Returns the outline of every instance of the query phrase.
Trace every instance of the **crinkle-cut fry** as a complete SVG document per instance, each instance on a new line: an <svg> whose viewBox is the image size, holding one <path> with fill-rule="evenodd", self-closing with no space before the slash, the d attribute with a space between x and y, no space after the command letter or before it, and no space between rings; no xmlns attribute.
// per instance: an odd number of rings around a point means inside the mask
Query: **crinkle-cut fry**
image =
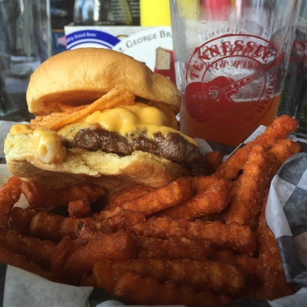
<svg viewBox="0 0 307 307"><path fill-rule="evenodd" d="M33 208L44 207L54 206L57 202L56 197L56 191L45 185L35 181L28 181L30 182L23 181L21 187L21 192L23 193L27 200L29 204L29 206Z"/></svg>
<svg viewBox="0 0 307 307"><path fill-rule="evenodd" d="M123 203L122 206L123 209L128 210L139 212L147 216L164 209L177 205L183 201L190 198L192 195L190 184L188 179L182 177L172 181L166 185L144 195L130 201Z"/></svg>
<svg viewBox="0 0 307 307"><path fill-rule="evenodd" d="M106 196L107 192L106 191L102 186L95 184L86 184L84 185L76 185L69 188L56 190L57 192L57 200L61 203L65 205L72 201L82 199L88 199L90 203L93 203L105 196Z"/></svg>
<svg viewBox="0 0 307 307"><path fill-rule="evenodd" d="M198 193L202 192L206 190L211 186L219 182L221 178L218 176L214 174L208 176L204 175L200 175L192 177L189 177L190 183L192 188L193 194L194 195Z"/></svg>
<svg viewBox="0 0 307 307"><path fill-rule="evenodd" d="M96 201L106 195L106 192L104 188L98 185L94 184L77 185L72 187L55 190L41 183L34 181L27 182L23 182L21 186L22 193L24 194L28 201L30 207L35 208L45 208L53 206L66 206L69 202L81 199L88 199L91 203Z"/></svg>
<svg viewBox="0 0 307 307"><path fill-rule="evenodd" d="M97 220L93 219L90 223L84 222L80 219L78 223L77 230L77 237L83 239L87 240L98 239L106 233L114 233L122 229L128 229L132 225L146 222L146 217L142 214L135 212L127 210L120 210L119 213L106 220Z"/></svg>
<svg viewBox="0 0 307 307"><path fill-rule="evenodd" d="M216 253L211 256L215 261L223 261L231 263L237 266L243 273L246 279L246 285L244 289L236 299L245 298L249 298L254 297L258 293L262 286L261 278L260 280L259 276L260 272L259 258L249 256L245 254L237 254L229 250L217 250Z"/></svg>
<svg viewBox="0 0 307 307"><path fill-rule="evenodd" d="M119 213L119 211L123 209L138 212L147 216L164 209L170 207L175 206L192 196L192 191L189 179L182 176L181 178L174 180L167 184L161 187L134 199L123 203L120 207L116 207L110 210L103 210L100 215L100 219L105 220Z"/></svg>
<svg viewBox="0 0 307 307"><path fill-rule="evenodd" d="M269 186L272 175L272 165L274 162L275 156L265 151L261 145L254 145L248 153L247 161L243 167L243 172L233 184L230 194L230 200L229 209L225 216L225 220L227 224L235 222L241 225L246 225L252 227L256 227L257 225L262 203L265 196L265 190Z"/></svg>
<svg viewBox="0 0 307 307"><path fill-rule="evenodd" d="M15 204L19 199L21 194L21 186L22 182L18 177L14 176L13 175L0 189L0 234L3 234L8 228L8 223L10 218L10 214L12 209Z"/></svg>
<svg viewBox="0 0 307 307"><path fill-rule="evenodd" d="M77 234L78 238L85 240L89 240L98 239L102 238L106 233L113 233L119 230L119 229L117 230L105 232L98 230L94 230L84 223L83 222L79 222L77 229Z"/></svg>
<svg viewBox="0 0 307 307"><path fill-rule="evenodd" d="M142 213L126 210L124 210L119 207L117 207L118 211L117 214L115 214L109 218L107 219L103 219L99 218L94 220L95 225L93 229L99 230L106 233L116 232L120 229L126 229L131 225L142 223L143 223L147 220L146 219L145 215L141 214Z"/></svg>
<svg viewBox="0 0 307 307"><path fill-rule="evenodd" d="M31 208L26 208L14 207L11 212L11 222L12 229L14 229L24 236L26 236L30 235L30 224L34 216L39 213L39 211L35 209Z"/></svg>
<svg viewBox="0 0 307 307"><path fill-rule="evenodd" d="M68 258L63 268L63 270L72 276L80 276L85 273L91 273L94 266L94 263L105 259L110 260L117 260L133 258L135 257L137 249L137 245L135 240L127 231L121 230L117 232L112 234L105 234L98 239L90 240L87 244L79 246L73 250L71 254Z"/></svg>
<svg viewBox="0 0 307 307"><path fill-rule="evenodd" d="M151 217L144 223L128 225L129 230L136 234L151 237L155 237L165 239L175 236L181 236L192 239L201 239L210 240L213 246L220 248L228 248L243 253L253 254L256 250L257 244L255 235L250 227L240 225L236 223L225 224L218 221L208 222L204 222L200 220L190 221L184 219L176 220L166 217Z"/></svg>
<svg viewBox="0 0 307 307"><path fill-rule="evenodd" d="M201 305L209 307L215 307L220 305L221 303L218 296L211 291L207 290L200 293L196 291L191 286L183 286L179 287L175 283L168 281L164 283L159 283L157 278L151 277L142 278L142 277L134 272L126 272L119 277L114 286L114 294L124 298L132 303L140 305L192 305Z"/></svg>
<svg viewBox="0 0 307 307"><path fill-rule="evenodd" d="M58 274L50 271L44 271L39 265L35 264L31 261L28 260L26 256L15 253L14 252L2 247L0 247L0 262L23 269L39 276L43 277L52 281L59 282L61 279Z"/></svg>
<svg viewBox="0 0 307 307"><path fill-rule="evenodd" d="M89 200L85 198L77 200L73 201L72 201L68 203L68 212L70 217L74 217L79 218L87 217L91 216L91 209L90 202Z"/></svg>
<svg viewBox="0 0 307 307"><path fill-rule="evenodd" d="M112 261L105 260L103 261L95 262L93 269L93 275L97 285L101 288L105 289L109 294L113 293L114 289L114 284L115 282L119 276L114 276L113 263ZM124 270L121 273L128 271L129 270Z"/></svg>
<svg viewBox="0 0 307 307"><path fill-rule="evenodd" d="M205 161L207 161L207 166L209 173L214 173L217 169L222 163L223 157L223 155L221 151L215 150L216 151L208 152L205 156Z"/></svg>
<svg viewBox="0 0 307 307"><path fill-rule="evenodd" d="M216 173L223 178L232 180L235 179L245 163L247 158L247 153L254 144L258 144L263 146L266 151L273 146L277 142L282 139L286 138L289 134L297 130L297 121L291 117L286 115L282 115L274 120L274 121L271 125L267 127L263 134L259 135L254 141L248 142L245 146L241 148L236 150L236 152L229 157L227 159L221 166L219 166Z"/></svg>
<svg viewBox="0 0 307 307"><path fill-rule="evenodd" d="M268 150L275 155L276 159L275 158L275 163L273 163L273 175L277 174L276 173L284 162L290 157L295 154L300 152L301 148L301 147L298 143L294 141L289 138L287 138L279 141L272 147Z"/></svg>
<svg viewBox="0 0 307 307"><path fill-rule="evenodd" d="M125 189L111 195L109 197L108 203L106 209L113 209L117 207L122 205L124 202L128 202L145 194L154 190L155 190L155 188L147 186L141 185L137 185L130 188Z"/></svg>
<svg viewBox="0 0 307 307"><path fill-rule="evenodd" d="M69 236L64 236L56 246L53 253L50 258L51 263L51 267L50 270L54 272L60 271L63 267L67 261L68 257L70 256L77 246L75 243L76 241L69 238Z"/></svg>
<svg viewBox="0 0 307 307"><path fill-rule="evenodd" d="M69 217L65 217L42 211L35 215L32 219L30 225L30 232L31 236L38 237L36 238L51 240L56 242L61 240L64 236L68 236L73 239L77 239L77 232L80 221L91 226L93 221L92 217L86 218L81 219Z"/></svg>
<svg viewBox="0 0 307 307"><path fill-rule="evenodd" d="M189 285L193 287L198 291L209 289L230 294L237 294L245 287L245 278L241 271L234 265L224 262L220 262L208 260L197 260L185 259L179 260L157 259L127 259L129 260L108 261L106 260L95 263L93 271L95 277L98 285L113 293L114 282L124 273L130 271L134 271L142 277L154 276L160 283L169 280L179 285ZM110 281L109 276L113 276ZM105 271L106 275L102 276Z"/></svg>
<svg viewBox="0 0 307 307"><path fill-rule="evenodd" d="M262 281L263 285L262 291L259 293L259 297L271 300L277 299L277 298L293 294L293 290L288 282L287 282L276 239L275 239L274 235L268 226L266 222L265 216L265 212L267 197L264 201L259 220L259 226L258 230L259 238L259 260L261 272L260 277Z"/></svg>
<svg viewBox="0 0 307 307"><path fill-rule="evenodd" d="M164 210L157 214L157 215L162 217L167 216L174 219L187 219L192 220L196 218L216 212L220 212L228 206L229 198L229 182L223 179L219 179L219 181L201 192L198 192L196 195L189 199L176 206L168 208Z"/></svg>
<svg viewBox="0 0 307 307"><path fill-rule="evenodd" d="M235 265L239 268L241 269L241 270L247 278L248 279L259 279L260 267L259 262L259 258L247 255L248 254L238 254L230 250L215 250L209 257L209 259L212 259L216 261L222 261L231 263Z"/></svg>
<svg viewBox="0 0 307 307"><path fill-rule="evenodd" d="M185 259L193 259L198 260L205 259L209 255L213 253L214 249L211 244L209 240L194 240L188 239L184 237L173 237L166 239L162 239L151 237L147 237L139 236L136 238L138 246L137 258L144 258Z"/></svg>
<svg viewBox="0 0 307 307"><path fill-rule="evenodd" d="M134 104L135 97L132 93L125 89L121 88L122 89L112 88L108 93L97 99L97 100L83 108L77 107L75 113L70 109L68 113L66 112L52 113L49 115L43 116L39 116L35 119L32 119L30 123L32 129L39 127L54 130L58 130L62 127L68 124L77 122L81 118L89 115L96 111L102 111L107 109L125 105L130 105Z"/></svg>
<svg viewBox="0 0 307 307"><path fill-rule="evenodd" d="M20 235L16 230L10 230L0 237L0 246L18 254L22 254L28 257L33 260L33 262L39 265L46 270L50 270L50 258L54 251L55 247L55 243L51 241L44 240L44 241L31 237L24 237Z"/></svg>
<svg viewBox="0 0 307 307"><path fill-rule="evenodd" d="M91 275L86 275L82 276L82 278L79 284L80 287L89 287L98 288L98 286L95 279L93 274L89 274Z"/></svg>
<svg viewBox="0 0 307 307"><path fill-rule="evenodd" d="M220 212L217 212L209 214L205 216L200 217L199 219L203 221L204 222L206 222L219 221L224 223L224 216L225 210L227 210L227 208L224 210Z"/></svg>

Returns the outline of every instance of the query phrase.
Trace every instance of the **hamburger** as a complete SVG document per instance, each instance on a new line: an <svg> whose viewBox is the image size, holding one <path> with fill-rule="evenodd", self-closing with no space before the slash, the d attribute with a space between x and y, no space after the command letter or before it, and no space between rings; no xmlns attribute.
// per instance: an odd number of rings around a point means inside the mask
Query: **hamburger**
<svg viewBox="0 0 307 307"><path fill-rule="evenodd" d="M168 78L152 72L147 66L131 57L116 51L99 48L81 48L56 54L41 64L31 76L27 91L27 101L29 112L36 116L29 124L17 124L12 127L5 141L5 152L8 169L13 174L25 180L35 180L54 188L61 188L88 182L100 184L108 190L113 191L139 184L155 187L159 187L172 180L184 175L196 175L203 172L205 167L204 159L195 140L179 132L176 116L179 112L182 96L174 84Z"/></svg>

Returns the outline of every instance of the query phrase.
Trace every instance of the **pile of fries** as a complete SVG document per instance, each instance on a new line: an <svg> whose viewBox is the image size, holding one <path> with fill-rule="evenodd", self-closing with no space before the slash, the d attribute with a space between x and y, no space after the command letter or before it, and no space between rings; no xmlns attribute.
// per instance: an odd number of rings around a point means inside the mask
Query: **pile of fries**
<svg viewBox="0 0 307 307"><path fill-rule="evenodd" d="M110 195L101 187L92 184L59 190L53 190L34 181L24 182L14 176L0 189L0 261L30 271L53 281L75 285L100 287L135 304L175 304L217 306L245 297L273 299L294 293L291 287L286 281L276 241L265 221L265 207L271 180L284 161L292 155L300 151L300 146L287 137L298 128L296 121L286 116L281 116L261 135L238 150L222 164L220 152L209 153L207 158L211 163L213 171L210 176L182 177L160 188L151 188L139 185ZM30 206L22 209L16 205L22 193L26 198Z"/></svg>

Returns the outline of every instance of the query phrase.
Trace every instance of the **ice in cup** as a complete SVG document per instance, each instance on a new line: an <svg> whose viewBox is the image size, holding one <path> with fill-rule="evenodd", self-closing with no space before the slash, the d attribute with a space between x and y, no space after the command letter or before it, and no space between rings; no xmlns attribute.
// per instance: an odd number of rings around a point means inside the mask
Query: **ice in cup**
<svg viewBox="0 0 307 307"><path fill-rule="evenodd" d="M301 1L240 0L206 0L202 1L190 0L171 0L171 17L176 76L176 82L179 89L184 95L185 100L180 111L180 130L190 136L202 138L210 142L216 142L236 146L246 139L259 125L270 125L276 116L286 69L288 63Z"/></svg>

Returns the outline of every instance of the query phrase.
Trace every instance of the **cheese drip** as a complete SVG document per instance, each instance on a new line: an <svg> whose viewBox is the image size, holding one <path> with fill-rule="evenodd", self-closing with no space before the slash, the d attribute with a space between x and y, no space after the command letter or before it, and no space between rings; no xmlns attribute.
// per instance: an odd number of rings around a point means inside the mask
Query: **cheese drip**
<svg viewBox="0 0 307 307"><path fill-rule="evenodd" d="M33 150L42 163L49 164L54 163L58 163L62 162L66 155L67 149L62 145L61 138L55 131L38 128L33 131L28 124L14 124L10 129L10 134L13 136L19 134L28 134L32 139Z"/></svg>
<svg viewBox="0 0 307 307"><path fill-rule="evenodd" d="M67 125L59 130L58 134L69 142L72 142L79 130L88 128L90 125L99 123L102 128L111 132L115 132L129 139L130 134L135 136L139 132L146 131L146 136L150 139L154 139L154 134L157 132L161 132L164 136L168 133L178 133L194 145L198 146L197 142L191 138L179 132L178 130L168 127L168 120L164 113L160 109L141 103L135 103L137 104L120 107L103 111L97 111L86 117L81 122Z"/></svg>
<svg viewBox="0 0 307 307"><path fill-rule="evenodd" d="M120 107L103 111L97 111L84 118L77 123L70 124L63 127L58 132L39 128L32 131L29 125L25 124L17 124L11 127L10 132L11 135L20 134L32 134L33 144L33 149L42 162L48 164L62 162L66 155L66 149L62 144L61 140L65 138L68 142L72 142L80 129L85 129L94 124L99 124L102 128L111 132L115 132L129 139L130 135L134 137L140 133L145 131L148 138L153 140L155 132L160 132L164 135L171 133L178 133L189 142L198 147L198 142L175 129L168 127L168 120L166 116L160 109L141 103L137 103L133 105Z"/></svg>
<svg viewBox="0 0 307 307"><path fill-rule="evenodd" d="M33 133L33 145L36 150L37 154L42 162L46 164L57 163L62 162L66 155L66 148L62 145L61 140L58 134L54 131L37 128Z"/></svg>

